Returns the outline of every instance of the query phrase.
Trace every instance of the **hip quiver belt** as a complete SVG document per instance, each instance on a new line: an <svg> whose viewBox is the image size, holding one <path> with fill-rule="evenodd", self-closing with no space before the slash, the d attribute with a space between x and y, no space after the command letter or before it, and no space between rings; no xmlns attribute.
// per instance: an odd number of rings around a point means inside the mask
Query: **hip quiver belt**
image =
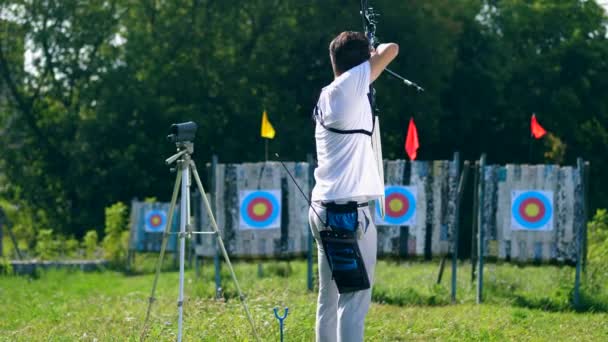
<svg viewBox="0 0 608 342"><path fill-rule="evenodd" d="M332 202L322 204L326 209L326 224L329 229L320 231L321 241L329 264L332 272L332 276L336 283L339 293L345 293L368 289L370 288L369 280L362 256L357 241L357 231L359 227L358 212L358 208L364 206L355 202L349 202L345 204L336 204Z"/></svg>

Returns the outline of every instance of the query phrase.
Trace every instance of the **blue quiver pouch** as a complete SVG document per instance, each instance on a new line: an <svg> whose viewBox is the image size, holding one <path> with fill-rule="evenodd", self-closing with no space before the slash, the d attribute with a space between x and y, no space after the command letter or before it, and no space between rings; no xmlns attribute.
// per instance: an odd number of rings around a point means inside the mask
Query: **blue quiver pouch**
<svg viewBox="0 0 608 342"><path fill-rule="evenodd" d="M359 223L358 218L358 210L356 202L351 202L344 204L338 204L330 203L325 205L326 209L326 223L330 230L325 230L320 232L321 241L329 264L332 272L332 276L337 286L339 293L344 293L353 292L370 288L369 280L358 244L357 239L357 231Z"/></svg>

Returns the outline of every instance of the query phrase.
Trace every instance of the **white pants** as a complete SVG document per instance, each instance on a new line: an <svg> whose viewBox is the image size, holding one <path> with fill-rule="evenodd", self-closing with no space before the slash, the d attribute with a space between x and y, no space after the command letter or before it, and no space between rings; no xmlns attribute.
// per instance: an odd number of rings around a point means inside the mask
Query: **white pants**
<svg viewBox="0 0 608 342"><path fill-rule="evenodd" d="M327 221L325 208L317 204L313 203L314 208L309 209L309 219L312 231L318 246L319 290L316 319L316 342L358 342L363 340L365 317L370 307L377 248L377 232L370 213L369 207L359 208L358 212L360 228L365 232L358 243L370 282L370 289L348 293L339 294L335 282L332 278L330 267L321 242L319 231L326 229L317 214L321 217L323 222Z"/></svg>

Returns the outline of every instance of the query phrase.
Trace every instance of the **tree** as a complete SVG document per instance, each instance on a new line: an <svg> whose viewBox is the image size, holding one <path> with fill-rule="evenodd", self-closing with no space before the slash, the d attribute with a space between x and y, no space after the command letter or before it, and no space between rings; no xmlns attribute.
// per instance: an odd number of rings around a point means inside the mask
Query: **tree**
<svg viewBox="0 0 608 342"><path fill-rule="evenodd" d="M2 170L9 184L6 193L14 200L20 200L34 207L47 211L52 226L65 231L72 231L81 220L86 221L90 214L87 182L96 170L88 168L89 162L88 158L95 159L95 155L87 155L87 141L81 138L95 118L95 100L99 78L112 67L116 59L112 40L116 32L118 23L116 1L93 1L85 3L74 0L58 1L4 1L0 8L5 18L0 36L0 75L10 97L10 106L4 107L1 118L3 124L1 140L4 147L1 152ZM24 70L22 59L24 41L32 55L30 70Z"/></svg>
<svg viewBox="0 0 608 342"><path fill-rule="evenodd" d="M163 160L175 151L165 138L171 123L193 120L199 124L194 157L201 169L214 153L224 162L262 161L265 142L258 134L262 110L266 109L278 134L270 144L270 152L280 152L282 159L303 160L314 151L313 126L309 118L321 88L333 80L328 54L328 43L343 30L361 30L358 1L327 0L321 1L278 0L222 1L185 0L159 1L94 0L88 1L5 0L1 3L0 78L9 101L0 110L0 168L0 196L29 209L47 227L81 237L89 227L103 227L104 208L115 202L148 197L168 200L172 179ZM545 152L570 164L579 155L591 160L595 205L604 205L608 186L599 176L608 169L605 159L607 139L608 47L606 40L606 17L594 1L562 0L451 1L447 0L407 1L374 0L370 2L380 14L377 35L381 41L400 43L401 53L391 68L422 85L427 91L419 94L385 75L376 81L377 101L381 111L384 155L388 158L404 158L403 143L409 117L415 116L421 138L420 156L424 159L448 158L458 149L469 160L486 151L493 162L529 162L529 115L535 111L547 129L561 142L559 152L543 151L543 144L534 145L532 159L541 163ZM23 70L23 50L28 47L30 68Z"/></svg>

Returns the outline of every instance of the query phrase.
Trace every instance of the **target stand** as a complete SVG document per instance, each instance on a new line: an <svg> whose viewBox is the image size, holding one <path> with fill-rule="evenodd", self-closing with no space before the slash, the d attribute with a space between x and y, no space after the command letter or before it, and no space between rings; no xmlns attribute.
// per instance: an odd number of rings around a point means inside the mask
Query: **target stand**
<svg viewBox="0 0 608 342"><path fill-rule="evenodd" d="M186 238L191 238L192 234L208 234L215 235L222 254L230 272L240 299L256 340L260 341L255 325L244 296L241 290L229 257L220 234L217 224L194 162L191 158L194 148L193 143L189 141L176 142L178 152L164 161L169 165L175 163L177 164L175 184L166 222L172 222L178 195L181 187L180 206L180 229L177 234L179 239L179 291L177 304L178 308L178 342L182 342L183 320L184 284L184 273ZM193 231L191 223L190 198L191 174L193 176L206 208L211 222L212 231ZM144 323L140 337L140 341L145 340L149 319L162 264L167 245L168 238L170 234L170 224L166 224L163 233L160 255L156 265L156 271ZM152 226L160 226L165 217L157 214L151 214L149 218Z"/></svg>

